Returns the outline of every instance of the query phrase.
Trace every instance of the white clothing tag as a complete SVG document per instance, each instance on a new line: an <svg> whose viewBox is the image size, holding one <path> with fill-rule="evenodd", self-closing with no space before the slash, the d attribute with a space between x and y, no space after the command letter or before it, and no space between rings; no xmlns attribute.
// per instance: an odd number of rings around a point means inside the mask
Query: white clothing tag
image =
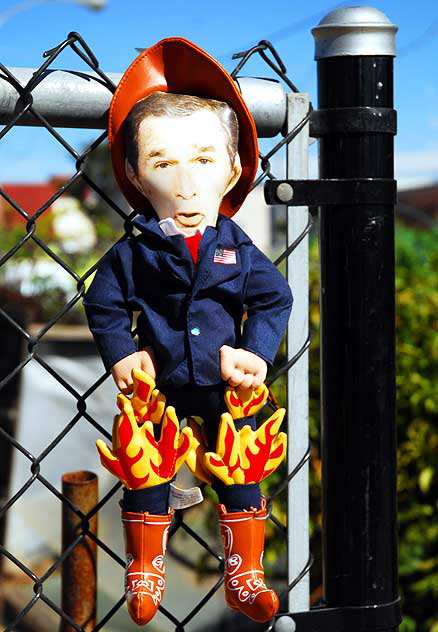
<svg viewBox="0 0 438 632"><path fill-rule="evenodd" d="M188 489L181 489L177 487L171 483L170 485L169 502L169 506L174 509L184 509L190 507L203 501L203 496L201 491L199 487L195 487Z"/></svg>

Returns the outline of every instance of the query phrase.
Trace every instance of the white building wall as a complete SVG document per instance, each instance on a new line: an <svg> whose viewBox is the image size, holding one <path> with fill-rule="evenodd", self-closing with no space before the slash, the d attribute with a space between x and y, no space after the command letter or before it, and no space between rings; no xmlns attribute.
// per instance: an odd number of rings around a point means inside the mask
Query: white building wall
<svg viewBox="0 0 438 632"><path fill-rule="evenodd" d="M241 208L233 218L239 225L251 238L258 248L269 256L272 248L272 237L271 214L270 207L265 203L263 191L263 185L260 185L250 193Z"/></svg>

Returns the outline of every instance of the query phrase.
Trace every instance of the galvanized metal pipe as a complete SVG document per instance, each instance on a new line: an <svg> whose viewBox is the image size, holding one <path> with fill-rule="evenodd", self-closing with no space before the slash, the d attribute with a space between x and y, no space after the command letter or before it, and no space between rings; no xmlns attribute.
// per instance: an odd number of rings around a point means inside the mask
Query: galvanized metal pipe
<svg viewBox="0 0 438 632"><path fill-rule="evenodd" d="M256 124L258 137L272 137L278 134L285 128L287 121L287 98L282 84L275 80L270 80L259 78L245 77L241 77L236 79L242 95L253 117Z"/></svg>
<svg viewBox="0 0 438 632"><path fill-rule="evenodd" d="M64 70L47 70L43 74L39 82L32 91L33 106L53 127L104 129L107 123L107 113L112 94L101 78L95 73ZM7 124L20 106L19 94L6 75L0 72L0 124ZM31 80L36 70L31 68L8 68L11 73L23 87ZM40 126L39 121L29 112L18 120L17 125L34 126ZM117 84L122 75L108 73L109 78Z"/></svg>
<svg viewBox="0 0 438 632"><path fill-rule="evenodd" d="M62 565L62 610L68 614L77 625L82 626L86 632L91 632L96 624L97 568L97 544L86 535L73 549ZM64 474L62 478L62 492L83 514L87 514L94 508L98 501L98 476L92 472L84 471L78 471ZM63 503L62 520L62 547L63 551L73 543L81 532L81 519L67 505ZM92 516L89 522L89 531L97 536L97 513ZM74 632L75 628L63 620L60 625L60 632Z"/></svg>
<svg viewBox="0 0 438 632"><path fill-rule="evenodd" d="M309 555L309 497L308 464L307 461L288 485L288 584L295 579L306 565ZM288 378L288 472L297 466L308 449L309 435L309 392L308 375L309 369L308 352L306 351L289 371ZM290 255L287 264L287 277L294 296L294 304L288 326L287 351L288 360L295 356L305 344L309 334L309 262L308 237L306 236ZM291 179L308 178L309 150L309 124L287 145L287 177ZM306 207L287 206L287 243L291 244L303 233L308 222L308 211ZM288 130L294 129L307 115L309 107L309 95L300 93L288 95ZM309 609L309 592L310 580L308 572L289 593L289 612L305 611Z"/></svg>
<svg viewBox="0 0 438 632"><path fill-rule="evenodd" d="M97 73L62 70L47 70L31 93L33 100L33 106L53 127L69 128L105 129L107 124L107 115L112 93ZM256 123L259 137L273 137L281 131L286 121L286 96L282 86L278 81L243 77L236 80ZM6 75L0 71L0 124L7 124L19 107L19 94ZM22 86L26 85L37 70L30 68L8 68ZM40 126L39 121L28 111L18 120L17 125L30 126ZM106 73L116 86L122 77L121 73Z"/></svg>

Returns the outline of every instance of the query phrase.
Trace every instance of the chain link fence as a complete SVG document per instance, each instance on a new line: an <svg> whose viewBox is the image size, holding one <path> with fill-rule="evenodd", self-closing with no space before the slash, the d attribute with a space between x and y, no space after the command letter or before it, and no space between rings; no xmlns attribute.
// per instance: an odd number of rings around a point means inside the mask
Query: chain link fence
<svg viewBox="0 0 438 632"><path fill-rule="evenodd" d="M70 48L96 74L109 92L113 93L117 85L100 69L98 60L79 34L71 32L66 39L54 48L43 53L45 60L26 85L22 84L6 66L0 65L1 78L12 86L20 96L13 116L0 132L0 141L5 142L7 135L25 117L33 116L35 126L44 127L75 161L75 173L31 215L4 190L0 188L0 195L25 221L25 234L0 259L0 268L12 260L25 244L30 241L65 272L75 282L76 292L57 313L45 322L39 331L31 333L16 314L1 305L0 316L9 328L17 334L25 344L25 353L11 361L1 376L0 389L6 395L20 377L20 372L32 361L37 363L74 399L77 411L41 453L32 453L14 437L12 426L5 420L0 429L1 452L18 451L28 460L29 475L25 483L12 496L8 496L0 511L0 519L5 522L9 512L20 499L24 499L30 487L39 483L78 516L82 527L75 540L64 550L43 574L38 575L4 546L0 547L1 554L28 577L33 587L34 596L24 605L16 618L7 624L5 632L19 629L25 617L39 600L53 610L65 624L78 631L92 630L78 626L45 591L45 583L57 572L76 546L87 537L94 541L100 549L123 568L126 562L101 538L90 531L90 521L120 489L121 484L117 482L89 513L84 514L45 477L42 467L44 461L79 423L87 423L94 427L101 437L111 441L111 435L103 423L90 413L87 403L90 397L109 376L109 372L104 373L84 392L78 392L38 351L46 333L82 300L87 281L97 268L99 260L83 274L79 274L70 264L69 260L58 253L37 234L39 225L55 201L72 190L81 180L122 219L124 227L123 241L132 231L131 221L136 214L127 212L86 172L86 162L106 139L106 133L101 133L83 152L78 152L62 135L33 105L33 90L48 76L47 72L65 49ZM209 561L208 572L217 576L215 583L183 617L178 617L168 608L161 606L160 610L177 632L182 632L191 623L202 617L203 607L222 586L223 559L215 543L209 542L194 529L190 519L191 510L175 511L175 518L170 532L169 553L189 569L195 566L184 552L172 544L175 534L183 531L201 547ZM233 56L240 61L232 73L233 78L240 74L253 55L260 56L270 70L283 81L288 92L299 92L287 75L286 67L270 42L263 40L257 46ZM268 499L269 517L278 535L287 545L288 533L286 525L272 510L273 500L284 492L294 478L309 461L310 447L276 487L270 489ZM311 112L311 105L306 116L264 155L260 155L260 174L253 186L257 186L265 179L275 179L271 161L308 125ZM310 346L310 334L299 350L274 371L269 380L269 386L274 388L300 360ZM279 592L284 604L287 595L309 571L312 561L311 556L297 576L288 581L286 567L282 573L282 588ZM311 231L312 221L310 214L305 229L289 243L275 261L276 265L282 265ZM125 602L122 595L91 629L95 632L101 631ZM267 403L273 410L278 406L273 394Z"/></svg>

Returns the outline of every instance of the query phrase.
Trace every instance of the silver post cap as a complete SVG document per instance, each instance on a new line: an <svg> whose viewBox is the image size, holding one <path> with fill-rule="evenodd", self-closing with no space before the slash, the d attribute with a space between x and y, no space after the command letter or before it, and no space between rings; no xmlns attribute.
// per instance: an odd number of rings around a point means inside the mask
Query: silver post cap
<svg viewBox="0 0 438 632"><path fill-rule="evenodd" d="M398 29L383 12L373 7L361 6L354 6L335 9L327 14L312 31L315 41L315 59L340 56L356 56L360 55L367 56L396 56L395 41L395 34Z"/></svg>

